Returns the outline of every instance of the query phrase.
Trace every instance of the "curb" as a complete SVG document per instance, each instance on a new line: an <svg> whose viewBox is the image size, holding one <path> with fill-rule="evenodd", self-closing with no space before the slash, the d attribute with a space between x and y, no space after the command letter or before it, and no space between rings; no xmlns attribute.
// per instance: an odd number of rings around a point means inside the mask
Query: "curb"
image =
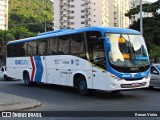
<svg viewBox="0 0 160 120"><path fill-rule="evenodd" d="M0 111L18 111L27 109L31 109L37 107L41 105L41 102L37 100L32 99L18 96L17 95L13 95L5 93L1 93L0 91Z"/></svg>

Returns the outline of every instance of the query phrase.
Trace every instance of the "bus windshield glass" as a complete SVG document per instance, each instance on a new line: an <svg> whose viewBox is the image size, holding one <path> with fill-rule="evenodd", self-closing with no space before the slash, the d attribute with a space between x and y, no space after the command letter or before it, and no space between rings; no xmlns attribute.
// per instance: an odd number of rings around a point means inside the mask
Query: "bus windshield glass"
<svg viewBox="0 0 160 120"><path fill-rule="evenodd" d="M147 49L143 38L141 35L123 34L106 34L106 37L109 38L111 46L111 50L108 54L109 58L109 61L112 67L117 70L123 72L141 72L147 70L149 67L149 61ZM124 69L121 68L123 67Z"/></svg>

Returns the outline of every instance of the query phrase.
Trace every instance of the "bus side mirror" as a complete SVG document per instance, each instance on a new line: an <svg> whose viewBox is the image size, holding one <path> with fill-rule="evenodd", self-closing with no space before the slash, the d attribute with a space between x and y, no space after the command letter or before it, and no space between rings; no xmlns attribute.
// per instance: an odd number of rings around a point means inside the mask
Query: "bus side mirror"
<svg viewBox="0 0 160 120"><path fill-rule="evenodd" d="M105 41L104 42L106 51L109 52L111 49L111 45L109 39L110 38L105 38Z"/></svg>

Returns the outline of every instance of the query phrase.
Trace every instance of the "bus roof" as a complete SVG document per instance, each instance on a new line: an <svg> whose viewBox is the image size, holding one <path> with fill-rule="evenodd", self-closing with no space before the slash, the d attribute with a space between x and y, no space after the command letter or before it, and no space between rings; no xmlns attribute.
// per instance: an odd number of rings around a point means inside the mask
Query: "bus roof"
<svg viewBox="0 0 160 120"><path fill-rule="evenodd" d="M42 33L38 34L37 36L23 39L17 40L12 41L8 42L8 46L10 44L14 44L26 42L31 41L42 39L54 37L61 36L69 34L73 34L78 33L90 31L97 31L101 32L104 36L104 33L112 33L127 34L136 34L140 35L140 32L135 30L125 28L113 27L109 27L91 26L93 27L88 27L77 29L64 29L53 31Z"/></svg>

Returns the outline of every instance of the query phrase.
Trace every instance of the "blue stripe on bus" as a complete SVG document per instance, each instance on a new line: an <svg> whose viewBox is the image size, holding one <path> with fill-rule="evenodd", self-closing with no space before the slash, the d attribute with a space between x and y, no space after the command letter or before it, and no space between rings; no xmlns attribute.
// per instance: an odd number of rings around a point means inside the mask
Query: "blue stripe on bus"
<svg viewBox="0 0 160 120"><path fill-rule="evenodd" d="M34 56L34 59L36 67L35 80L35 82L41 82L42 80L43 71L43 67L42 63L41 58L40 56Z"/></svg>

